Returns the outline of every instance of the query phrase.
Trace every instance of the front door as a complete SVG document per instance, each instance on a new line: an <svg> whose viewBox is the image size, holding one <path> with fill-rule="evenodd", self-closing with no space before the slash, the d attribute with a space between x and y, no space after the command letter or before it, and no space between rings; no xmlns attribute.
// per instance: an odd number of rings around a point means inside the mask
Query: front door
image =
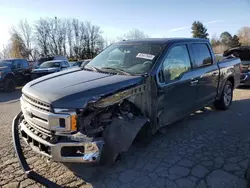
<svg viewBox="0 0 250 188"><path fill-rule="evenodd" d="M186 44L179 44L171 47L164 59L161 66L161 71L162 78L159 79L159 87L160 87L158 95L164 97L161 104L159 104L159 108L162 108L163 113L161 113L160 124L165 125L169 124L186 115L187 115L197 108L196 97L197 89L196 82L192 80L192 69L189 52Z"/></svg>
<svg viewBox="0 0 250 188"><path fill-rule="evenodd" d="M21 61L18 59L14 60L13 61L12 66L12 70L15 75L16 82L18 85L22 83L22 80L24 76L23 75L23 69Z"/></svg>

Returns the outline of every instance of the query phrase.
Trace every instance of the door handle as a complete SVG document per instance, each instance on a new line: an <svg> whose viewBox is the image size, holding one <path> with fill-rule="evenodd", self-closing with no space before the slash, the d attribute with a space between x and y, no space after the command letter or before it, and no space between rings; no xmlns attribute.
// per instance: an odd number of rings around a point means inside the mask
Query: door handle
<svg viewBox="0 0 250 188"><path fill-rule="evenodd" d="M191 80L190 84L193 85L197 84L198 82L198 80Z"/></svg>

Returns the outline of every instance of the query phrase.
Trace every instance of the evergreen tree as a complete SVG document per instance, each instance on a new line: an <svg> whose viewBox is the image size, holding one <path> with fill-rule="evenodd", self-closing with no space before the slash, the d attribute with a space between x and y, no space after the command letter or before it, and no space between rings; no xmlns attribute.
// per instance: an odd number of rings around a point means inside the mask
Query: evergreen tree
<svg viewBox="0 0 250 188"><path fill-rule="evenodd" d="M192 34L194 38L201 38L208 39L209 34L207 32L207 28L199 21L194 21L192 25Z"/></svg>
<svg viewBox="0 0 250 188"><path fill-rule="evenodd" d="M227 31L223 32L220 36L220 39L221 43L225 45L226 46L230 46L231 42L232 42L232 38L233 38L231 34L228 32Z"/></svg>

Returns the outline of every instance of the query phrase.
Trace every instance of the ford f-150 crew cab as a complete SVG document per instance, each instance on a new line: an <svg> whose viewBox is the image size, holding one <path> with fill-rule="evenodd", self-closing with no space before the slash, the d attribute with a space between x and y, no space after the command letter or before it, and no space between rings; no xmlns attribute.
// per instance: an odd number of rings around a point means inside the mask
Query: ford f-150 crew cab
<svg viewBox="0 0 250 188"><path fill-rule="evenodd" d="M12 122L13 129L14 145L20 161L25 171L30 175L30 170L22 155L19 139L18 130L22 137L33 150L58 162L101 163L113 162L119 153L126 151L137 136L146 139L162 127L170 124L209 104L213 103L217 109L227 110L232 103L233 89L240 84L240 59L230 56L217 63L209 41L204 39L172 39L150 39L123 41L109 46L87 64L79 68L71 69L41 77L26 84L22 90L21 105L21 111Z"/></svg>

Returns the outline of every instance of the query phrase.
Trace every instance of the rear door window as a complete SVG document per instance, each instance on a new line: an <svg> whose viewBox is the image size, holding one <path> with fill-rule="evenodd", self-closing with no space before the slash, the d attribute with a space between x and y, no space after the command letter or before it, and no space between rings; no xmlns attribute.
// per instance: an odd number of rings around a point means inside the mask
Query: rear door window
<svg viewBox="0 0 250 188"><path fill-rule="evenodd" d="M22 64L21 60L17 60L19 59L15 60L14 59L13 66L14 69L18 69L22 68Z"/></svg>
<svg viewBox="0 0 250 188"><path fill-rule="evenodd" d="M25 60L21 60L21 64L23 65L20 65L24 68L28 68L29 66L28 62Z"/></svg>
<svg viewBox="0 0 250 188"><path fill-rule="evenodd" d="M204 67L208 66L212 64L212 57L209 49L207 45L208 44L202 43L198 43L200 44L192 44L191 47L194 55L194 59L195 67L198 68Z"/></svg>
<svg viewBox="0 0 250 188"><path fill-rule="evenodd" d="M63 67L68 67L69 66L67 62L63 61L64 62L61 62Z"/></svg>

